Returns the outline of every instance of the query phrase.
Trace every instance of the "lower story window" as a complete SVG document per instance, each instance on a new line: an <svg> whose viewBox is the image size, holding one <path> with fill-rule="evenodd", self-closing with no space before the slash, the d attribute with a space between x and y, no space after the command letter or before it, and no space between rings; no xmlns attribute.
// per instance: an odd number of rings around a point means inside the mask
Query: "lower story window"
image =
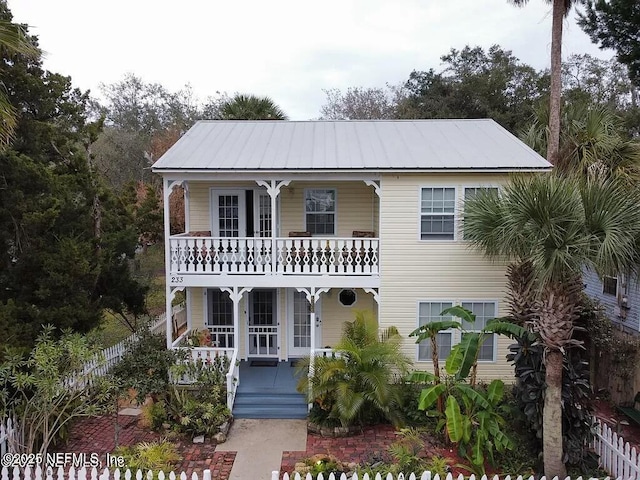
<svg viewBox="0 0 640 480"><path fill-rule="evenodd" d="M443 317L439 314L444 310L453 306L453 302L421 302L419 305L418 320L419 326L438 321L449 320L453 317ZM438 357L442 360L446 359L450 353L453 341L453 336L451 331L445 331L437 334L436 341L438 349ZM432 352L431 339L420 342L418 350L418 361L430 361L432 358Z"/></svg>
<svg viewBox="0 0 640 480"><path fill-rule="evenodd" d="M486 325L489 320L496 317L497 309L497 302L472 301L457 303L477 316L474 323L462 321L463 333L454 335L454 330L449 330L438 333L436 339L438 350L438 356L440 360L446 360L450 353L453 346L467 333L481 331ZM455 302L446 302L439 301L435 302L419 302L418 322L420 326L429 323L453 319L453 317L439 315L442 311L453 306ZM488 334L481 345L478 357L478 361L495 361L496 345L496 334ZM431 339L426 339L419 344L418 355L418 361L432 361Z"/></svg>
<svg viewBox="0 0 640 480"><path fill-rule="evenodd" d="M216 289L208 290L208 310L207 327L211 335L212 344L216 347L225 348L234 348L234 342L233 302L227 293Z"/></svg>

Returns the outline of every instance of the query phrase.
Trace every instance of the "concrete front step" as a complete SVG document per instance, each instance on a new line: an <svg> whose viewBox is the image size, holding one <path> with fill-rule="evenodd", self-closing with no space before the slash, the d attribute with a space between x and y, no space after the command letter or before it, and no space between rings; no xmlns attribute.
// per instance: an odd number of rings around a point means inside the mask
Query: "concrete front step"
<svg viewBox="0 0 640 480"><path fill-rule="evenodd" d="M306 401L304 395L289 393L290 394L262 393L244 393L238 392L234 403L233 414L235 418L265 418L296 419L305 418L308 410Z"/></svg>

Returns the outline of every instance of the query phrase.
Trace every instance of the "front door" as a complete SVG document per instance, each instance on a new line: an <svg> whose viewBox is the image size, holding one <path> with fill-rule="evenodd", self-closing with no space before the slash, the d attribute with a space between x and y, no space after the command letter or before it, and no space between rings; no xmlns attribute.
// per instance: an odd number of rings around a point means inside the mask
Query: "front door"
<svg viewBox="0 0 640 480"><path fill-rule="evenodd" d="M311 342L311 324L310 305L304 293L292 289L288 291L288 357L302 357L310 354ZM321 344L321 322L320 301L318 301L315 306L316 319L313 328L315 328L315 349Z"/></svg>
<svg viewBox="0 0 640 480"><path fill-rule="evenodd" d="M277 289L253 289L249 295L248 324L248 356L253 357L278 357L279 353L279 325L277 311Z"/></svg>
<svg viewBox="0 0 640 480"><path fill-rule="evenodd" d="M245 197L246 195L244 190L214 190L212 193L212 237L246 237L246 204Z"/></svg>

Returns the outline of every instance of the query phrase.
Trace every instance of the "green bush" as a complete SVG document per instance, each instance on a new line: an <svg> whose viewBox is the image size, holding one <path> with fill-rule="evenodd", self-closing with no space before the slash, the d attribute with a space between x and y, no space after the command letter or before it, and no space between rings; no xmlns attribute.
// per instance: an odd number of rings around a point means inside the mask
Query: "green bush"
<svg viewBox="0 0 640 480"><path fill-rule="evenodd" d="M158 471L169 472L173 470L178 462L182 460L174 444L165 440L157 442L144 442L131 446L123 446L119 447L115 450L115 454L124 457L126 467L134 471L139 469L145 472L151 470L156 476Z"/></svg>
<svg viewBox="0 0 640 480"><path fill-rule="evenodd" d="M124 390L132 389L136 391L138 404L142 404L147 396L157 398L167 391L169 384L169 369L182 356L186 354L180 351L167 349L165 336L151 333L148 325L144 325L139 330L135 339L128 342L127 351L119 363L113 367L112 373Z"/></svg>
<svg viewBox="0 0 640 480"><path fill-rule="evenodd" d="M219 386L212 386L205 392L174 386L171 391L169 402L169 417L174 423L174 428L179 432L193 436L202 435L213 435L218 432L220 426L230 418L230 412L223 400L223 396Z"/></svg>
<svg viewBox="0 0 640 480"><path fill-rule="evenodd" d="M377 322L369 315L359 311L354 321L345 323L342 338L335 348L339 355L328 357L315 357L313 373L310 379L308 375L310 363L309 357L297 367L297 374L301 376L298 386L299 391L307 394L310 402L315 404L326 413L325 421L338 420L342 426L361 425L385 419L397 423L401 421L399 408L400 400L398 390L392 386L398 375L406 373L410 360L401 352L401 337L393 327L379 333Z"/></svg>

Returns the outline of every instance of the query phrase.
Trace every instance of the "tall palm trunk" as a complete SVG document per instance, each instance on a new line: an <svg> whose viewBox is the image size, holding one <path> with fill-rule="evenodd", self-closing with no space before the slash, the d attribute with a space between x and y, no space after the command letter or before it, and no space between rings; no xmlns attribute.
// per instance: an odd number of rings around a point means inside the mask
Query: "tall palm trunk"
<svg viewBox="0 0 640 480"><path fill-rule="evenodd" d="M546 371L545 380L546 384L543 414L543 439L544 447L543 451L544 473L547 478L557 477L562 479L566 477L566 469L562 460L563 454L562 407L561 399L562 391L563 353L558 350L551 350L547 352L545 361Z"/></svg>
<svg viewBox="0 0 640 480"><path fill-rule="evenodd" d="M547 148L547 160L554 165L558 162L559 151L560 127L561 91L561 72L562 50L563 21L566 11L565 4L565 0L553 0L552 27L551 60L551 74L550 97L549 120L549 136Z"/></svg>
<svg viewBox="0 0 640 480"><path fill-rule="evenodd" d="M543 451L544 473L547 478L557 477L566 478L566 468L563 462L562 395L563 353L565 348L581 343L573 339L574 323L579 316L580 306L580 293L582 289L581 277L559 279L543 288L541 298L536 304L536 316L530 324L540 335L545 347L545 381L546 385L543 414Z"/></svg>

